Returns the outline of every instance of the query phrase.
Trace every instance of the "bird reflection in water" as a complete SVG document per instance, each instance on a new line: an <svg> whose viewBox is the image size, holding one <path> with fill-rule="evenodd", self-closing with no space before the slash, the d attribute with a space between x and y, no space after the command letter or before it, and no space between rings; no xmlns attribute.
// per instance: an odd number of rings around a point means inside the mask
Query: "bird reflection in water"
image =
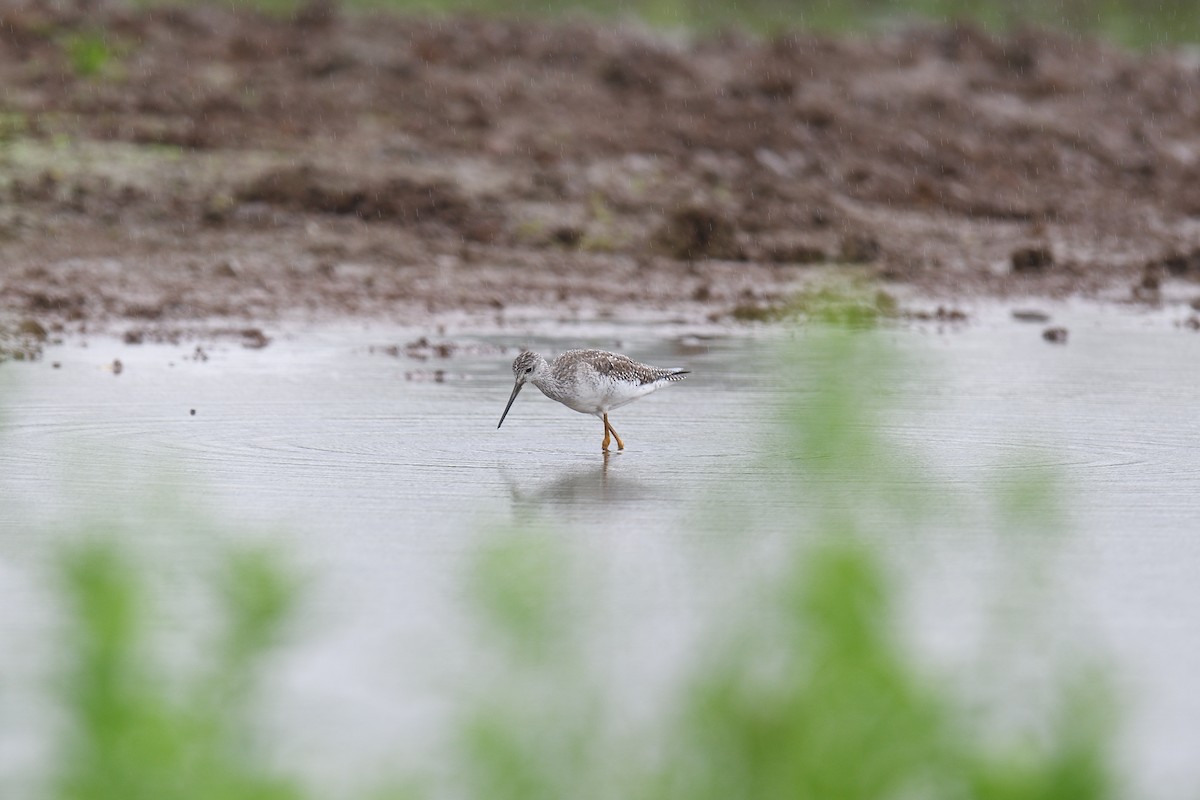
<svg viewBox="0 0 1200 800"><path fill-rule="evenodd" d="M515 506L535 509L545 507L565 507L592 508L599 506L625 505L646 500L651 492L642 481L616 465L628 456L616 453L604 452L600 463L579 466L550 480L529 480L524 472L519 479L502 467L502 478L507 485Z"/></svg>

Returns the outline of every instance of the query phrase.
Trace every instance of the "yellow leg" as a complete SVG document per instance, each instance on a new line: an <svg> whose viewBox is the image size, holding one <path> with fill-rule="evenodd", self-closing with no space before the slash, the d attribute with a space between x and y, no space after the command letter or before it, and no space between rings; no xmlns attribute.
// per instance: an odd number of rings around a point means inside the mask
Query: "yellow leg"
<svg viewBox="0 0 1200 800"><path fill-rule="evenodd" d="M607 414L603 414L603 419L605 427L605 438L603 444L603 449L607 451L610 440L608 435L611 434L616 441L618 446L618 450L624 450L624 445L621 439L615 430L608 421Z"/></svg>
<svg viewBox="0 0 1200 800"><path fill-rule="evenodd" d="M606 421L605 426L605 433L604 438L602 442L602 449L606 454L608 451L611 440L609 434L609 430Z"/></svg>

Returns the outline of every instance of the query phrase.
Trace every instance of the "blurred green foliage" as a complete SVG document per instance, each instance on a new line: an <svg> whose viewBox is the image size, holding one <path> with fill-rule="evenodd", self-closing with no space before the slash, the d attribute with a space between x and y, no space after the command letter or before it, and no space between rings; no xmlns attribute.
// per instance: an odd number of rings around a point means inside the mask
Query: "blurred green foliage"
<svg viewBox="0 0 1200 800"><path fill-rule="evenodd" d="M917 668L898 637L890 589L876 557L854 542L825 541L804 555L783 582L779 609L783 621L735 638L715 667L703 671L687 697L675 740L678 750L663 796L686 798L754 797L758 798L833 797L855 800L900 797L948 797L996 800L1012 798L1102 798L1112 796L1112 777L1106 765L1110 727L1102 715L1070 702L1048 715L1051 733L1036 745L1001 743L989 738L968 706Z"/></svg>
<svg viewBox="0 0 1200 800"><path fill-rule="evenodd" d="M489 628L508 630L507 640L555 657L535 665L515 653L493 665L486 685L497 688L486 717L469 716L462 769L484 771L467 796L527 798L585 797L684 800L827 798L846 800L923 797L963 800L1098 800L1116 795L1110 764L1114 727L1107 694L1099 684L1067 672L1060 674L1056 700L1032 713L1033 726L1001 731L948 680L922 665L903 634L896 603L901 594L877 545L931 526L943 511L933 479L926 490L894 491L896 455L879 433L884 413L894 404L889 377L908 366L864 319L843 313L863 301L841 296L826 309L814 307L801 343L807 358L782 360L792 398L779 430L800 457L793 465L796 486L822 512L810 518L776 522L792 531L781 541L775 571L751 571L735 601L710 618L695 651L650 728L631 735L580 655L587 624L551 625L545 621L577 603L558 540L526 533L492 542L487 569L475 572L475 596ZM1054 482L1044 473L1034 495L1019 486L997 500L1029 531L1058 526L1046 488ZM724 569L735 574L737 556L723 551Z"/></svg>
<svg viewBox="0 0 1200 800"><path fill-rule="evenodd" d="M100 31L89 30L72 33L64 38L63 47L75 74L80 77L91 78L100 76L113 62L114 54L104 33Z"/></svg>
<svg viewBox="0 0 1200 800"><path fill-rule="evenodd" d="M60 749L53 797L65 800L283 800L302 796L293 781L269 773L253 745L249 713L258 663L278 635L293 599L290 583L265 555L242 554L230 559L218 581L225 627L205 651L208 661L180 676L154 657L150 633L154 599L118 546L111 543L93 543L77 547L64 559L64 590L72 627L62 647L66 672L60 677L61 705L68 721Z"/></svg>

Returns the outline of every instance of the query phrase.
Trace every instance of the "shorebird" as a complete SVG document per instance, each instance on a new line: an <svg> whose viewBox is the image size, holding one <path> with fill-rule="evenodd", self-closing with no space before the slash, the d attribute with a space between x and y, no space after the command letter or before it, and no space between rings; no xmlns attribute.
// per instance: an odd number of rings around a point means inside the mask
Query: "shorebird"
<svg viewBox="0 0 1200 800"><path fill-rule="evenodd" d="M604 423L603 451L608 451L611 440L615 438L619 451L624 449L623 442L608 420L608 412L653 392L668 383L681 380L690 371L678 368L659 368L636 362L623 355L602 350L585 349L566 351L550 362L536 353L527 351L521 353L513 362L514 388L497 427L501 426L518 394L526 382L532 383L548 397L578 412L598 416Z"/></svg>

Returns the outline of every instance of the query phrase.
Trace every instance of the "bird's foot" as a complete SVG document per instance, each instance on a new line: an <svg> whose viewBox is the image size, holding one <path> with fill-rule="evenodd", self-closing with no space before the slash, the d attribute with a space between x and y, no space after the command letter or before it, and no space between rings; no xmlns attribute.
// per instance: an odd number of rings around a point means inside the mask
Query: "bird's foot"
<svg viewBox="0 0 1200 800"><path fill-rule="evenodd" d="M610 434L616 441L618 446L618 450L623 450L624 446L623 442L618 435L609 422L607 414L602 415L605 431L605 437L603 443L603 449L607 452L610 441Z"/></svg>

